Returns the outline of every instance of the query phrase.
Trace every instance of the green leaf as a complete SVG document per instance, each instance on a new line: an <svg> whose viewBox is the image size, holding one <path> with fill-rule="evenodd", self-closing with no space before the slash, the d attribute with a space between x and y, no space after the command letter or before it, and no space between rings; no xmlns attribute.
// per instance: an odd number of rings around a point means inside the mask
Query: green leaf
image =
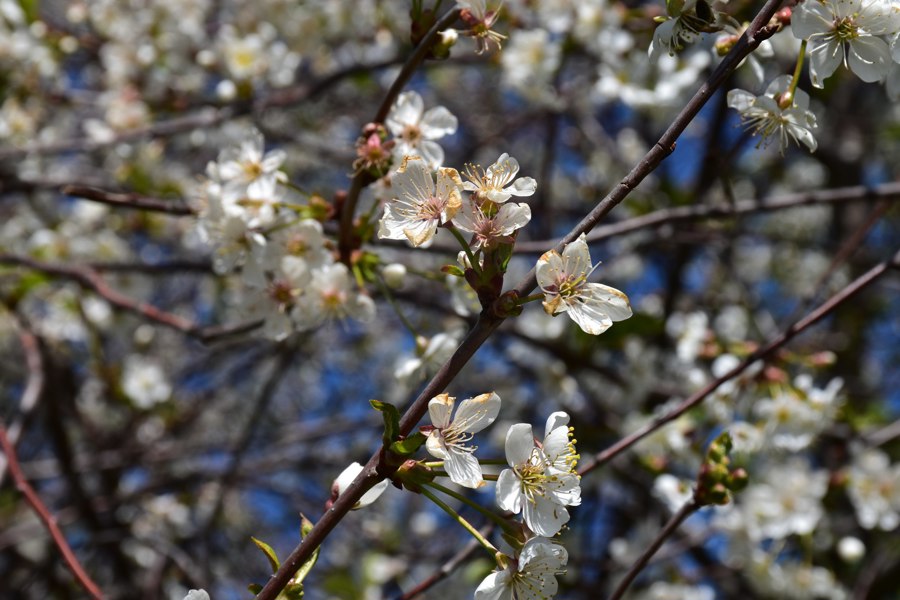
<svg viewBox="0 0 900 600"><path fill-rule="evenodd" d="M251 539L256 546L264 553L269 561L273 573L277 572L280 566L280 562L274 550L266 543L252 536Z"/></svg>
<svg viewBox="0 0 900 600"><path fill-rule="evenodd" d="M262 591L263 587L262 585L252 583L247 586L249 591L255 595L257 595Z"/></svg>
<svg viewBox="0 0 900 600"><path fill-rule="evenodd" d="M376 410L382 412L385 425L385 429L383 437L383 442L385 446L389 446L399 435L399 421L400 417L398 409L392 404L373 399L369 402Z"/></svg>
<svg viewBox="0 0 900 600"><path fill-rule="evenodd" d="M391 444L389 448L390 451L405 457L413 454L427 441L427 436L420 432L417 432L405 439L396 441Z"/></svg>
<svg viewBox="0 0 900 600"><path fill-rule="evenodd" d="M453 265L446 265L441 268L442 272L446 274L458 277L465 277L464 271L460 267Z"/></svg>
<svg viewBox="0 0 900 600"><path fill-rule="evenodd" d="M303 598L304 594L303 588L302 584L296 583L289 583L285 588L282 593L283 596L289 600L299 600Z"/></svg>

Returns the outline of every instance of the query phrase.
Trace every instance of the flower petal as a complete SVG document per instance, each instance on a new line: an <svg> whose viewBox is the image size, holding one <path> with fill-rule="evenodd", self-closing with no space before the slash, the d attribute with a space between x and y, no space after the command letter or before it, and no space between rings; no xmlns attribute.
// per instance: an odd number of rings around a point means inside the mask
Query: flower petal
<svg viewBox="0 0 900 600"><path fill-rule="evenodd" d="M553 537L558 533L564 524L568 522L570 517L566 508L540 495L536 495L531 502L524 502L524 511L523 516L527 526L537 535L544 537Z"/></svg>
<svg viewBox="0 0 900 600"><path fill-rule="evenodd" d="M526 423L519 423L511 426L507 433L505 444L505 450L508 463L511 467L516 467L524 464L530 460L532 452L535 447L533 434L531 425Z"/></svg>
<svg viewBox="0 0 900 600"><path fill-rule="evenodd" d="M454 429L461 432L474 433L479 432L492 423L498 416L501 404L500 396L493 392L489 392L462 402L456 413L453 424Z"/></svg>
<svg viewBox="0 0 900 600"><path fill-rule="evenodd" d="M502 509L517 514L521 511L522 504L521 483L520 479L512 469L505 469L499 475L497 482L495 491L497 504Z"/></svg>
<svg viewBox="0 0 900 600"><path fill-rule="evenodd" d="M441 429L448 427L451 421L451 413L455 402L455 398L451 397L447 394L443 393L431 399L428 405L429 414L434 427Z"/></svg>
<svg viewBox="0 0 900 600"><path fill-rule="evenodd" d="M476 457L472 453L457 449L453 447L448 447L448 455L444 462L444 466L452 482L465 487L476 489L484 485L481 467Z"/></svg>
<svg viewBox="0 0 900 600"><path fill-rule="evenodd" d="M456 132L458 125L458 120L448 109L442 106L438 106L430 109L423 116L420 125L422 135L427 139L437 139Z"/></svg>

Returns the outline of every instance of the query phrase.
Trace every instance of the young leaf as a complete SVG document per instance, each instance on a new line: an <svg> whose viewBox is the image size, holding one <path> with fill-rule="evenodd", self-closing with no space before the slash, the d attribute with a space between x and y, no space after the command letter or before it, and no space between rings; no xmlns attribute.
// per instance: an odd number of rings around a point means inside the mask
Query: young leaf
<svg viewBox="0 0 900 600"><path fill-rule="evenodd" d="M251 539L256 546L264 553L269 561L273 573L277 572L280 566L280 562L274 550L266 543L252 536Z"/></svg>
<svg viewBox="0 0 900 600"><path fill-rule="evenodd" d="M398 409L391 404L374 399L369 402L376 410L382 412L385 425L385 429L383 437L384 445L388 446L399 436L399 421L400 417Z"/></svg>

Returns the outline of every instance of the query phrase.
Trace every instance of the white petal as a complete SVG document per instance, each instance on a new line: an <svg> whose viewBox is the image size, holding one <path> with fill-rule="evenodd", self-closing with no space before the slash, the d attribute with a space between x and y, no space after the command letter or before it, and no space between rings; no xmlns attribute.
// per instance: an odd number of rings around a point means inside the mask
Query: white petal
<svg viewBox="0 0 900 600"><path fill-rule="evenodd" d="M549 435L553 431L560 427L567 426L570 421L569 415L563 411L556 411L549 416L546 422L545 431L545 435Z"/></svg>
<svg viewBox="0 0 900 600"><path fill-rule="evenodd" d="M557 534L564 524L568 522L570 517L565 507L561 506L542 496L534 496L534 502L525 502L523 515L527 526L537 535L545 537L551 537Z"/></svg>
<svg viewBox="0 0 900 600"><path fill-rule="evenodd" d="M795 38L800 39L807 39L816 34L820 34L829 31L833 28L833 24L834 16L829 8L823 3L814 1L812 2L805 2L796 6L793 11L791 17L791 30Z"/></svg>
<svg viewBox="0 0 900 600"><path fill-rule="evenodd" d="M432 423L437 428L442 429L448 427L451 421L451 415L452 409L455 403L455 398L449 396L448 394L444 393L433 398L429 401L428 408Z"/></svg>
<svg viewBox="0 0 900 600"><path fill-rule="evenodd" d="M521 511L523 501L521 491L521 481L512 469L505 469L499 475L496 486L496 502L501 509L517 514Z"/></svg>
<svg viewBox="0 0 900 600"><path fill-rule="evenodd" d="M419 123L424 109L424 103L420 95L413 91L409 91L400 94L392 108L386 120L386 124L388 128L393 135L398 135L402 133L405 126Z"/></svg>
<svg viewBox="0 0 900 600"><path fill-rule="evenodd" d="M586 275L591 271L592 265L585 234L582 233L576 240L566 245L562 255L563 261L563 267L566 273L570 275Z"/></svg>
<svg viewBox="0 0 900 600"><path fill-rule="evenodd" d="M426 442L426 450L433 456L442 460L446 460L449 454L443 440L443 436L438 430L434 430L428 434Z"/></svg>
<svg viewBox="0 0 900 600"><path fill-rule="evenodd" d="M498 415L501 404L500 397L493 391L462 402L455 415L453 425L457 431L472 433L479 432L492 423Z"/></svg>
<svg viewBox="0 0 900 600"><path fill-rule="evenodd" d="M554 250L550 250L542 255L539 259L536 265L536 276L539 286L544 290L556 284L557 278L563 271L563 261L561 256Z"/></svg>
<svg viewBox="0 0 900 600"><path fill-rule="evenodd" d="M442 165L444 160L444 152L441 146L436 142L428 140L421 140L415 150L428 164L432 168L436 168Z"/></svg>
<svg viewBox="0 0 900 600"><path fill-rule="evenodd" d="M809 73L813 86L819 88L825 87L823 81L832 75L842 61L843 56L842 45L836 41L832 41L824 42L818 41L809 45L810 61Z"/></svg>
<svg viewBox="0 0 900 600"><path fill-rule="evenodd" d="M602 284L594 283L587 283L582 289L585 299L585 304L595 306L596 310L604 312L614 322L622 321L631 317L633 313L627 296L619 290Z"/></svg>
<svg viewBox="0 0 900 600"><path fill-rule="evenodd" d="M475 600L513 600L513 589L510 583L510 576L508 570L491 572L481 583L476 590L474 596Z"/></svg>
<svg viewBox="0 0 900 600"><path fill-rule="evenodd" d="M457 118L451 114L449 110L442 106L438 106L428 110L424 115L420 124L421 132L426 139L437 139L446 135L452 135L457 130L458 124Z"/></svg>
<svg viewBox="0 0 900 600"><path fill-rule="evenodd" d="M430 170L424 160L418 157L406 157L394 176L392 185L397 191L397 195L400 200L418 204L426 200L434 194L435 188Z"/></svg>
<svg viewBox="0 0 900 600"><path fill-rule="evenodd" d="M512 185L505 190L514 196L532 196L536 190L536 181L530 177L523 177L514 181Z"/></svg>
<svg viewBox="0 0 900 600"><path fill-rule="evenodd" d="M450 446L448 456L444 462L444 466L451 480L459 485L475 489L484 485L481 467L473 453L456 450Z"/></svg>
<svg viewBox="0 0 900 600"><path fill-rule="evenodd" d="M364 507L374 502L385 490L389 484L389 480L385 479L376 484L363 495L354 507L354 510Z"/></svg>
<svg viewBox="0 0 900 600"><path fill-rule="evenodd" d="M515 467L524 464L529 461L535 446L533 434L531 425L526 423L513 424L508 431L505 443L505 450L508 463L511 467Z"/></svg>
<svg viewBox="0 0 900 600"><path fill-rule="evenodd" d="M495 224L500 234L506 236L523 227L531 220L531 208L526 204L508 203L502 205L494 219Z"/></svg>
<svg viewBox="0 0 900 600"><path fill-rule="evenodd" d="M850 42L847 59L850 69L861 79L866 82L874 82L884 80L891 62L890 51L886 42L879 38L871 37L861 37Z"/></svg>
<svg viewBox="0 0 900 600"><path fill-rule="evenodd" d="M596 310L596 307L590 307L585 304L573 304L567 306L567 313L572 320L586 333L590 335L600 335L612 326L612 321L604 312Z"/></svg>

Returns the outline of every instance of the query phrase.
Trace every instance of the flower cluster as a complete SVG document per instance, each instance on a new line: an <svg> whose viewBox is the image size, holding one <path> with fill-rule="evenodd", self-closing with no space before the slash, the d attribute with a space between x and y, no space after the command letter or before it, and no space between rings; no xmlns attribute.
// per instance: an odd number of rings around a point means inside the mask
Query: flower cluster
<svg viewBox="0 0 900 600"><path fill-rule="evenodd" d="M824 80L830 77L842 63L864 82L883 82L891 69L892 61L900 63L900 48L897 36L900 31L900 5L890 0L833 0L813 1L807 0L794 9L791 20L792 33L798 39L807 40L810 59L810 77L814 87L823 88Z"/></svg>
<svg viewBox="0 0 900 600"><path fill-rule="evenodd" d="M213 266L220 275L240 270L242 284L241 309L248 318L263 320L263 334L273 339L284 339L293 332L311 329L330 319L354 318L365 322L373 318L375 309L372 299L357 288L346 266L335 261L319 220L302 216L307 207L288 201L285 174L279 170L285 159L284 152L276 150L265 153L263 136L255 129L247 132L239 145L222 150L216 162L209 163L203 193L204 205L200 214L199 229L201 235L214 250Z"/></svg>

